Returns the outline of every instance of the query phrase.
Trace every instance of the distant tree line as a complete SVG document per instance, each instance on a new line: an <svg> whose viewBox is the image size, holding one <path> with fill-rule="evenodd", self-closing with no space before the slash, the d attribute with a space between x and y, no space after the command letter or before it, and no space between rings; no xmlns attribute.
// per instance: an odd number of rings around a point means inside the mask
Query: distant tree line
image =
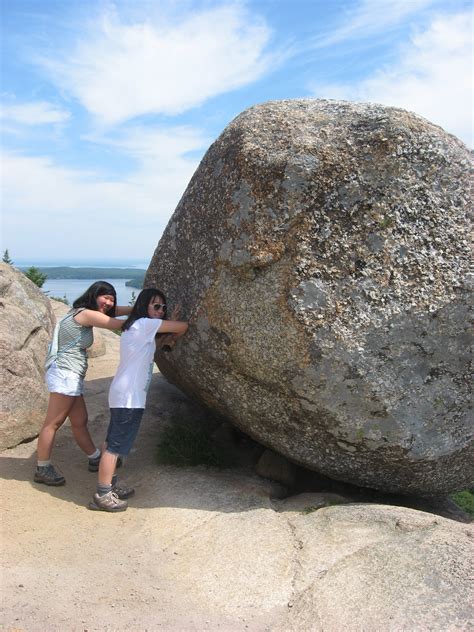
<svg viewBox="0 0 474 632"><path fill-rule="evenodd" d="M133 280L144 278L146 270L131 268L114 268L90 267L80 268L62 266L58 267L38 267L42 273L46 274L49 279L89 279L93 280L102 279L121 279L125 278ZM21 267L19 268L23 271L27 268Z"/></svg>
<svg viewBox="0 0 474 632"><path fill-rule="evenodd" d="M145 276L145 271L142 271L141 276L138 277L125 282L125 286L140 289L144 288L143 287Z"/></svg>
<svg viewBox="0 0 474 632"><path fill-rule="evenodd" d="M92 267L82 268L77 268L64 266L43 268L34 266L18 268L34 283L41 288L47 279L95 279L104 278L111 279L126 278L131 279L124 284L127 286L142 289L146 272L144 269L128 268L96 268ZM10 257L8 249L4 251L2 261L13 266L13 261Z"/></svg>

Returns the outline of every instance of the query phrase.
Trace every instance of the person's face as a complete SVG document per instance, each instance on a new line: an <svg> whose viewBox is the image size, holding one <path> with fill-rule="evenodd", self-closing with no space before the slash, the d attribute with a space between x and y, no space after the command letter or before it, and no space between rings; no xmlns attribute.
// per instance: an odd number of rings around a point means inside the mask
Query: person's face
<svg viewBox="0 0 474 632"><path fill-rule="evenodd" d="M164 318L166 311L166 307L162 298L158 296L153 297L148 306L148 318Z"/></svg>
<svg viewBox="0 0 474 632"><path fill-rule="evenodd" d="M97 308L99 312L106 314L113 308L115 304L115 300L113 295L102 295L97 298Z"/></svg>

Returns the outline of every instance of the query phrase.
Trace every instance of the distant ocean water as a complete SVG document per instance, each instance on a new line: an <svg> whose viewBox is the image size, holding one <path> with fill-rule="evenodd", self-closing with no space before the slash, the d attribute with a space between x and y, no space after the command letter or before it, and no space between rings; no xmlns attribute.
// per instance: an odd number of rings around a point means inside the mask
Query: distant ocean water
<svg viewBox="0 0 474 632"><path fill-rule="evenodd" d="M79 297L92 283L98 280L104 280L109 282L115 287L117 294L117 304L124 305L128 305L132 299L133 295L137 296L140 291L139 289L125 286L125 282L129 280L128 278L118 279L101 278L100 275L96 278L90 279L47 279L42 288L50 297L66 298L71 305L75 299ZM102 267L107 268L134 268L146 270L150 261L131 260L125 261L119 261L89 260L85 261L71 260L38 261L26 260L15 260L13 265L25 267L34 265L42 268L62 266L77 268L91 267L98 268Z"/></svg>
<svg viewBox="0 0 474 632"><path fill-rule="evenodd" d="M55 297L66 298L71 305L75 299L79 297L92 283L98 279L47 279L42 288L43 291L48 292L48 297ZM116 290L117 296L117 304L124 305L128 305L132 298L132 293L138 296L140 289L125 286L125 282L130 279L100 279L107 281L113 285Z"/></svg>

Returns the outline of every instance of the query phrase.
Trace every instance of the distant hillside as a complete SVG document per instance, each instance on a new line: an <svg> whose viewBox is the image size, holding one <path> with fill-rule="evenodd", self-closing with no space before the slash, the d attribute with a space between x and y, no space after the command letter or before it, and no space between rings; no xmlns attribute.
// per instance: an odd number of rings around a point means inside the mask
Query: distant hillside
<svg viewBox="0 0 474 632"><path fill-rule="evenodd" d="M134 279L129 280L125 282L125 286L140 289L142 290L145 277L145 272L143 272L142 276Z"/></svg>
<svg viewBox="0 0 474 632"><path fill-rule="evenodd" d="M134 268L97 268L51 267L37 267L41 272L47 275L47 279L85 279L92 280L125 278L143 282L146 270ZM28 266L24 266L19 269L26 272Z"/></svg>

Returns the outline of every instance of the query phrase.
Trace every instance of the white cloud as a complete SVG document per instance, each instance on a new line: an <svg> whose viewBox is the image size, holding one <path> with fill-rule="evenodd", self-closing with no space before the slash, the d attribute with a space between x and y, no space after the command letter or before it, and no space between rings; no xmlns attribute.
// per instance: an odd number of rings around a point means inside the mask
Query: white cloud
<svg viewBox="0 0 474 632"><path fill-rule="evenodd" d="M269 62L263 51L271 33L266 25L253 15L251 20L243 7L238 4L229 4L198 13L188 14L179 24L156 20L130 24L123 23L115 13L109 13L104 16L98 32L91 32L79 42L74 52L63 56L62 62L50 59L41 62L59 86L79 100L85 108L105 124L112 125L146 113L178 114L198 105L214 96L252 82L261 76Z"/></svg>
<svg viewBox="0 0 474 632"><path fill-rule="evenodd" d="M124 259L142 255L146 258L151 255L167 223L198 164L198 160L186 158L186 153L202 148L206 141L196 130L185 128L162 130L137 127L115 140L100 139L103 144L107 142L118 150L136 156L137 168L119 181L105 178L98 172L63 168L47 157L30 157L15 153L4 153L2 157L2 206L9 211L4 217L3 244L19 257L27 257L30 249L38 258L67 257L71 251L85 257L106 257L112 252L116 257L118 244L127 244L129 251L123 254ZM43 240L38 239L38 235L46 235Z"/></svg>
<svg viewBox="0 0 474 632"><path fill-rule="evenodd" d="M70 113L48 102L41 101L11 105L3 104L0 110L0 115L3 119L11 122L30 126L57 123L63 123L70 118Z"/></svg>
<svg viewBox="0 0 474 632"><path fill-rule="evenodd" d="M148 125L130 125L120 132L114 130L113 135L101 134L89 135L85 138L89 141L113 147L131 156L145 164L155 160L161 160L165 169L169 167L169 161L178 158L182 160L182 156L190 152L202 149L210 144L211 139L203 135L201 131L188 126L176 126L168 128L164 128Z"/></svg>
<svg viewBox="0 0 474 632"><path fill-rule="evenodd" d="M472 109L472 19L470 11L453 15L438 16L434 19L428 29L412 37L409 43L401 49L398 62L381 69L358 83L350 84L313 85L312 90L317 97L377 102L414 111L456 135L469 145L473 146Z"/></svg>
<svg viewBox="0 0 474 632"><path fill-rule="evenodd" d="M368 38L378 33L386 33L388 29L399 24L408 18L433 4L436 0L361 0L355 7L348 10L344 16L342 25L315 40L314 45L317 48L327 47L348 40Z"/></svg>

